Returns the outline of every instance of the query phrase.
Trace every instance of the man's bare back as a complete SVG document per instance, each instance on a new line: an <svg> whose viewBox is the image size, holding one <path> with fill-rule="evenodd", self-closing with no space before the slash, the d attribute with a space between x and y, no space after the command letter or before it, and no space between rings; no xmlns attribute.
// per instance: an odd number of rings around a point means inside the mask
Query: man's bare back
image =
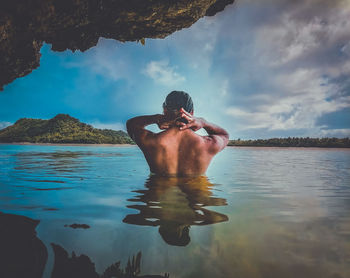
<svg viewBox="0 0 350 278"><path fill-rule="evenodd" d="M180 108L176 113L172 112L170 116L165 106L164 108L164 114L159 114L147 116L141 116L130 119L127 123L127 129L130 136L140 148L143 152L152 173L163 175L174 175L181 176L206 174L205 173L213 156L220 151L227 145L228 139L228 133L223 129L213 124L209 123L202 118L195 118L192 113L187 112L184 108ZM159 133L154 133L146 129L145 126L156 123L163 131ZM194 132L204 127L208 134L207 136L200 136Z"/></svg>

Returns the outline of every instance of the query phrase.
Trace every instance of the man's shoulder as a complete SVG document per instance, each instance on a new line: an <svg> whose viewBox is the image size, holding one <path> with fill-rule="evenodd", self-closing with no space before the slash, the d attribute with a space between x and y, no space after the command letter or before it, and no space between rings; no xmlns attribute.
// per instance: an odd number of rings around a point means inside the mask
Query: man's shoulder
<svg viewBox="0 0 350 278"><path fill-rule="evenodd" d="M193 143L197 142L199 143L203 141L204 140L203 136L201 136L197 134L191 130L181 130L181 131L176 128L172 129L165 130L154 135L153 140L153 141L157 142L161 142L180 141L178 142L184 141L188 141Z"/></svg>
<svg viewBox="0 0 350 278"><path fill-rule="evenodd" d="M180 130L173 129L169 129L158 133L153 133L152 136L149 136L146 141L149 145L157 144L171 144L177 142L184 144L183 143L187 142L193 145L193 146L197 145L201 145L210 143L212 139L210 136L206 136L200 135L189 129L180 131Z"/></svg>
<svg viewBox="0 0 350 278"><path fill-rule="evenodd" d="M184 142L184 141L189 143L191 146L196 147L196 146L202 149L206 149L204 148L207 147L210 142L210 140L209 136L206 136L200 135L193 131L189 129L186 130L182 131L181 130L182 136L181 141Z"/></svg>

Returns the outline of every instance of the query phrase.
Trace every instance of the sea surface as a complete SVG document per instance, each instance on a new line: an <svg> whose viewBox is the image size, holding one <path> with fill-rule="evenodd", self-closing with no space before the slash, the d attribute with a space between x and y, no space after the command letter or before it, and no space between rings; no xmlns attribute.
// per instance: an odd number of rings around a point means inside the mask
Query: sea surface
<svg viewBox="0 0 350 278"><path fill-rule="evenodd" d="M1 144L0 149L0 213L0 277L6 277L12 270L22 276L21 269L27 272L27 276L60 277L59 273L73 269L77 274L84 272L108 277L107 268L113 265L125 273L132 272L136 275L157 275L173 277L223 277L262 278L315 277L345 278L350 277L350 149L228 147L215 157L207 172L207 177L191 178L162 178L149 175L148 167L140 150L134 146L105 146L7 145Z"/></svg>

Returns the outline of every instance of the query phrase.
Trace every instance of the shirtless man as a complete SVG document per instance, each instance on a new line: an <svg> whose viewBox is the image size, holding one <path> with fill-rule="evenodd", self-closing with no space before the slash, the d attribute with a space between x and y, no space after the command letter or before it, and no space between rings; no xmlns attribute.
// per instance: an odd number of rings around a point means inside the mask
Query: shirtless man
<svg viewBox="0 0 350 278"><path fill-rule="evenodd" d="M227 145L229 138L228 133L222 128L206 121L204 118L198 118L193 116L193 105L191 97L187 93L180 91L173 91L167 96L163 106L163 114L159 114L136 117L128 120L126 125L128 133L143 152L152 173L160 175L183 176L191 176L204 175L212 158ZM154 133L144 128L151 124L157 124L163 131L159 133ZM194 132L202 128L206 129L208 136L200 136Z"/></svg>

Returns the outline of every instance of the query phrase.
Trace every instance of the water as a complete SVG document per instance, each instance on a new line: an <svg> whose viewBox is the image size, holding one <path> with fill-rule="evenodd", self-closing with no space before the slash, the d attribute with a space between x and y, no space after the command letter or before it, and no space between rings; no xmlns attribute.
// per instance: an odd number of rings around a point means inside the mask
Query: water
<svg viewBox="0 0 350 278"><path fill-rule="evenodd" d="M170 277L273 277L350 277L350 150L342 149L270 148L227 148L214 159L207 173L207 177L183 179L149 177L148 167L141 152L135 147L0 145L0 211L9 214L21 215L41 221L36 226L37 238L46 245L39 250L47 250L47 262L42 258L43 277L50 277L54 266L57 275L64 265L62 254L67 251L66 257L74 252L77 256L86 255L100 276L109 266L120 260L120 268L124 269L129 259L141 252L140 266L135 261L134 270L141 275L170 273ZM0 218L1 243L12 250L0 251L0 264L19 266L21 261L8 256L1 257L4 252L14 252L14 258L20 253L27 254L21 249L26 243L12 245L24 236L12 232L6 233L6 228L11 226L5 217ZM30 234L26 229L12 228L19 233ZM35 257L35 248L30 248L28 257ZM80 262L86 271L89 264ZM71 224L79 224L74 229ZM15 218L21 223L26 221Z"/></svg>

